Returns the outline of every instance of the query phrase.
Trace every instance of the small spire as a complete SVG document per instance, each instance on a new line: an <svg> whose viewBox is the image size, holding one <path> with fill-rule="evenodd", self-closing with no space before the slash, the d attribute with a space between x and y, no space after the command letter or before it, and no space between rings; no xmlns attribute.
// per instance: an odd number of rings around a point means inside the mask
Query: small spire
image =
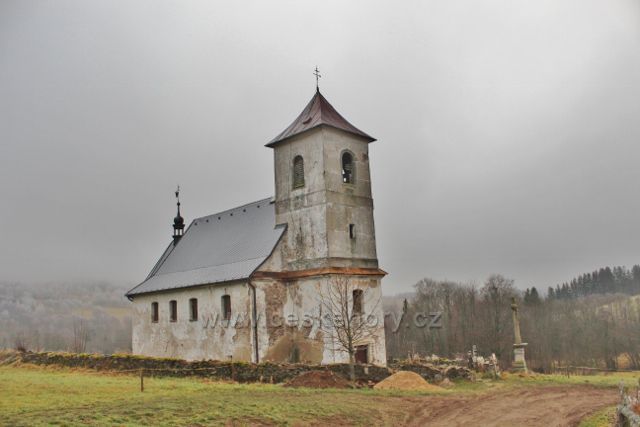
<svg viewBox="0 0 640 427"><path fill-rule="evenodd" d="M318 67L316 66L313 74L316 76L316 89L318 93L319 91L319 78L321 78Z"/></svg>
<svg viewBox="0 0 640 427"><path fill-rule="evenodd" d="M180 208L181 204L179 198L180 187L178 186L175 192L175 196L177 201L177 214L174 220L173 224L174 234L173 233L174 244L176 244L183 234L184 230L184 220L180 212Z"/></svg>
<svg viewBox="0 0 640 427"><path fill-rule="evenodd" d="M180 205L181 205L179 200L179 196L180 188L178 184L177 189L175 192L175 196L177 201L177 206L178 216L180 216Z"/></svg>

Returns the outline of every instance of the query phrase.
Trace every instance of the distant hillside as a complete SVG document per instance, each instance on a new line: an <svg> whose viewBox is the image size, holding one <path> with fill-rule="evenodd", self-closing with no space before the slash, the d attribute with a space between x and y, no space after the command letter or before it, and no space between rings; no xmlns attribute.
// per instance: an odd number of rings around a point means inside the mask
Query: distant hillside
<svg viewBox="0 0 640 427"><path fill-rule="evenodd" d="M618 293L630 295L640 294L640 265L634 265L630 270L623 266L609 267L604 267L589 273L585 273L578 276L569 281L555 287L549 287L547 293L548 299L568 299L592 295L614 294Z"/></svg>
<svg viewBox="0 0 640 427"><path fill-rule="evenodd" d="M605 311L611 313L613 319L620 320L630 319L633 320L640 320L640 295L624 298L620 298L610 303L604 305L600 307L601 312Z"/></svg>
<svg viewBox="0 0 640 427"><path fill-rule="evenodd" d="M132 286L101 283L55 283L40 285L13 283L0 283L0 348L13 348L19 343L30 349L39 350L69 350L73 346L74 338L80 328L88 336L86 351L110 353L118 351L129 351L131 343L131 333L130 306L123 294Z"/></svg>

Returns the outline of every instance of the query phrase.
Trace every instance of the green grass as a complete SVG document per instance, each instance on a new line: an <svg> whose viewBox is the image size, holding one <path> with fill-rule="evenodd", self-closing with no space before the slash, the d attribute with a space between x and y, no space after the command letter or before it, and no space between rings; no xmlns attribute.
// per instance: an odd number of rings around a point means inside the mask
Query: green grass
<svg viewBox="0 0 640 427"><path fill-rule="evenodd" d="M176 425L257 424L303 424L339 422L353 424L392 424L403 416L403 397L425 395L417 392L385 392L370 390L323 390L286 388L278 385L246 384L232 384L185 378L145 378L145 392L140 392L139 378L134 376L105 374L64 369L47 369L32 367L0 367L0 425L78 425L82 424L141 425Z"/></svg>
<svg viewBox="0 0 640 427"><path fill-rule="evenodd" d="M141 393L139 376L122 374L118 375L55 367L0 366L0 425L24 426L41 425L157 425L235 425L258 424L298 425L305 424L397 425L402 423L413 409L425 403L423 397L429 393L417 392L381 391L368 389L344 390L292 389L278 385L221 383L192 378L145 378L145 391ZM520 377L514 374L497 381L458 382L452 390L441 391L441 395L482 393L492 390L507 390L512 387L549 385L586 384L607 387L616 386L622 378L628 385L637 383L637 375L620 374L608 376L572 377L550 376Z"/></svg>
<svg viewBox="0 0 640 427"><path fill-rule="evenodd" d="M618 373L591 375L582 376L576 375L572 375L568 377L564 375L536 375L529 377L520 377L516 375L509 375L507 380L510 384L515 385L591 385L597 387L618 387L621 381L628 387L637 387L640 376L640 372L619 372Z"/></svg>
<svg viewBox="0 0 640 427"><path fill-rule="evenodd" d="M615 425L616 413L616 407L612 405L611 407L607 407L597 412L585 419L580 422L579 427L609 427Z"/></svg>

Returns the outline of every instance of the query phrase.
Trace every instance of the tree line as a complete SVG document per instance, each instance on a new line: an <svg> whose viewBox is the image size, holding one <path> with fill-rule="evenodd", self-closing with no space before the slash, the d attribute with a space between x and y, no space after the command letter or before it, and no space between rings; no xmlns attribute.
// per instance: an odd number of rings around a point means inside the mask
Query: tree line
<svg viewBox="0 0 640 427"><path fill-rule="evenodd" d="M552 299L568 299L597 294L601 294L620 293L630 295L640 294L640 265L634 265L630 270L622 266L601 268L591 273L582 274L568 282L563 283L562 285L558 284L555 288L549 287L547 293L548 297Z"/></svg>
<svg viewBox="0 0 640 427"><path fill-rule="evenodd" d="M535 287L521 291L515 288L514 281L501 275L492 275L481 285L424 279L415 284L415 293L389 309L402 311L399 323L398 316L387 316L385 324L388 357L401 359L413 355L436 355L444 357L465 357L474 344L483 355L495 354L503 366L509 366L512 360L514 335L510 302L513 297L518 302L523 340L528 343L526 353L529 366L538 371L550 371L554 364L597 367L614 369L622 367L640 369L640 296L629 297L640 282L640 269L635 266L630 270L619 267L601 269L594 273L579 276L566 285L571 289L571 283L575 283L569 297L558 296L557 290L543 297ZM415 320L426 313L441 312L442 328L428 328Z"/></svg>

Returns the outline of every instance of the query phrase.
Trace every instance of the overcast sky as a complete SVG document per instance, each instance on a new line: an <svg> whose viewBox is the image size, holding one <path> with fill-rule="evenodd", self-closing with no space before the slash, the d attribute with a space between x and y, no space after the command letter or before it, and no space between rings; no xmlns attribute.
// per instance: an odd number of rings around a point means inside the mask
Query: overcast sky
<svg viewBox="0 0 640 427"><path fill-rule="evenodd" d="M352 123L379 140L370 146L378 252L381 267L391 273L382 281L385 294L407 291L422 277L482 282L492 272L514 278L518 287L546 287L601 266L640 264L640 4L637 0L367 1L171 1L1 1L0 14L0 280L31 282L94 280L136 284L146 275L170 239L176 183L181 184L183 211L188 220L274 194L272 150L263 146L297 116L316 90L312 68L320 66L322 94Z"/></svg>

